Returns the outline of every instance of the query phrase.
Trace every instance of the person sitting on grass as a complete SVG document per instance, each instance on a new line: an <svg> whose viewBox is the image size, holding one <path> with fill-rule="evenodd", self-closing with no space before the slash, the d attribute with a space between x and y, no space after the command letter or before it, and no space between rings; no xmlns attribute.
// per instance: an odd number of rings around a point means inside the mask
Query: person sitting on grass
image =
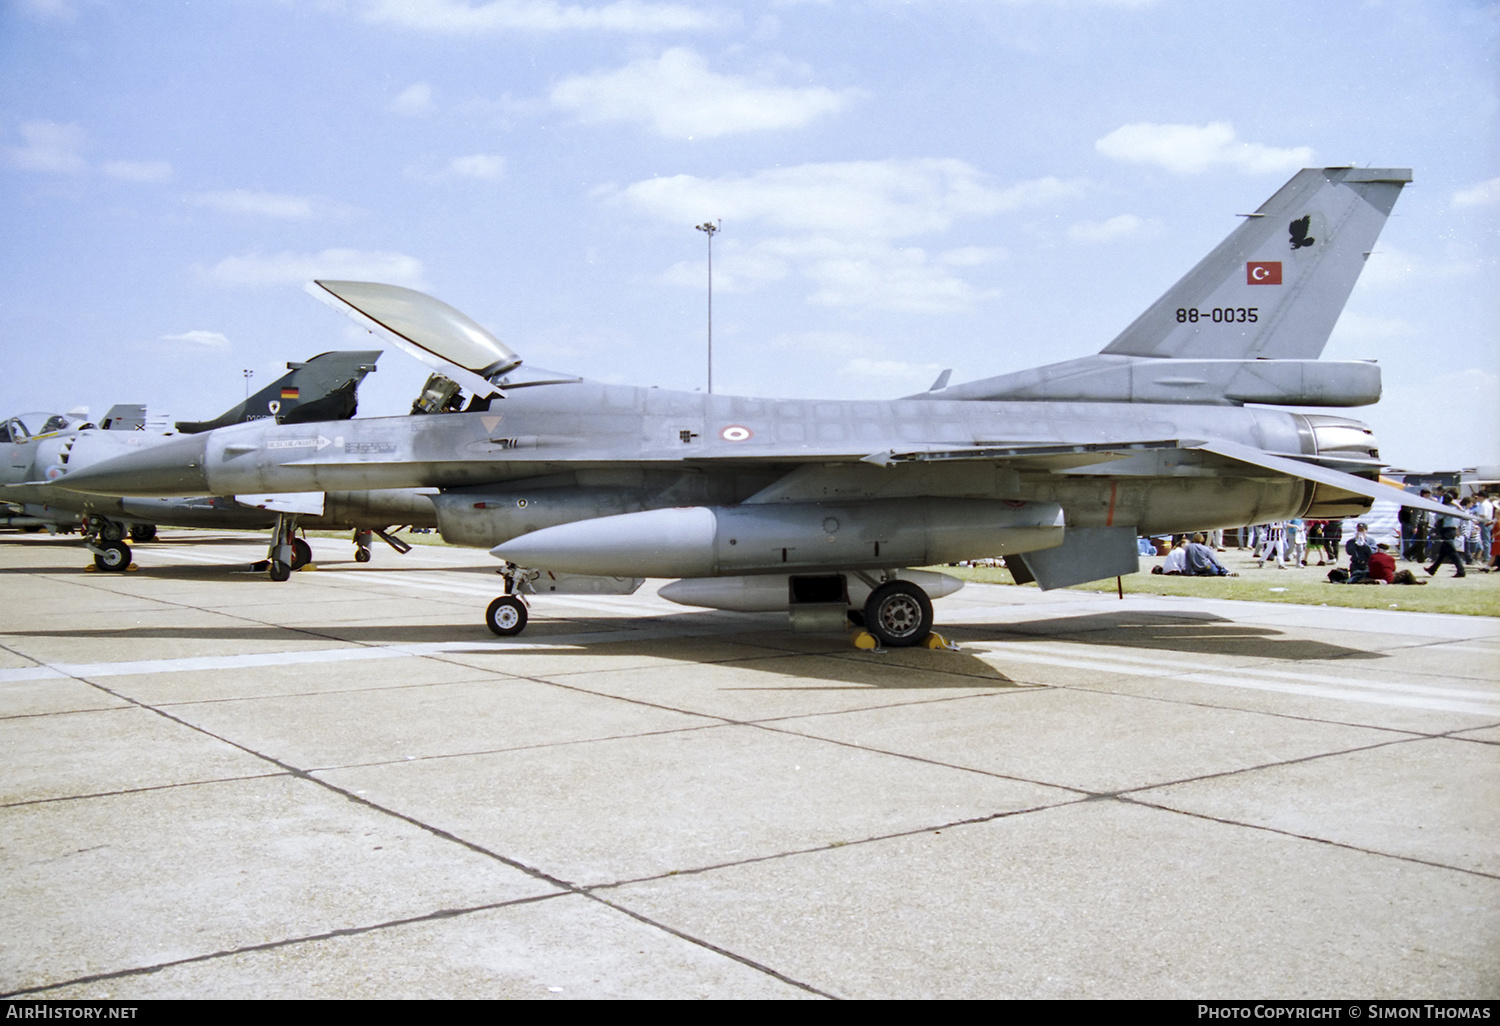
<svg viewBox="0 0 1500 1026"><path fill-rule="evenodd" d="M1186 555L1184 541L1179 537L1163 562L1161 572L1167 575L1181 575L1185 573L1185 565Z"/></svg>
<svg viewBox="0 0 1500 1026"><path fill-rule="evenodd" d="M1395 574L1395 560L1389 551L1390 547L1386 542L1382 542L1377 545L1377 550L1369 556L1366 576L1357 583L1374 584L1392 584Z"/></svg>
<svg viewBox="0 0 1500 1026"><path fill-rule="evenodd" d="M1206 544L1205 535L1200 533L1193 536L1193 540L1182 547L1185 558L1183 574L1189 576L1238 576L1231 573L1217 561L1212 549Z"/></svg>

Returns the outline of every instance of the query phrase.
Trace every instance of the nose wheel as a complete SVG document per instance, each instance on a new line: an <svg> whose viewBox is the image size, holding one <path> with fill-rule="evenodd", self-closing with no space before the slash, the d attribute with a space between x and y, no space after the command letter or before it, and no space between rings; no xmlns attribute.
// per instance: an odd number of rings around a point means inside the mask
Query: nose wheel
<svg viewBox="0 0 1500 1026"><path fill-rule="evenodd" d="M488 607L486 613L486 624L493 633L501 637L510 637L520 634L527 624L528 614L525 604L519 597L512 595L504 595L494 600Z"/></svg>

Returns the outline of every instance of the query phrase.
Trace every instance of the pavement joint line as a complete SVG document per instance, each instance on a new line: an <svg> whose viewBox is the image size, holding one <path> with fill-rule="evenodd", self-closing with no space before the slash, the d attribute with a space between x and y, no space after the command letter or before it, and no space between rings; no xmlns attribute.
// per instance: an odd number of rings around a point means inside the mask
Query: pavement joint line
<svg viewBox="0 0 1500 1026"><path fill-rule="evenodd" d="M1328 838L1302 834L1265 824L1249 823L1194 811L1174 808L1122 794L1116 799L1122 802L1235 827L1262 831L1313 843L1325 845L1376 857L1396 860L1488 879L1500 880L1500 874L1466 867L1453 865L1387 851L1367 848Z"/></svg>
<svg viewBox="0 0 1500 1026"><path fill-rule="evenodd" d="M0 804L0 808L19 808L49 804L114 797L189 787L196 787L252 780L261 780L290 775L285 770L258 774L252 774L230 777L218 777L200 780L183 781L103 792L97 792L27 800Z"/></svg>
<svg viewBox="0 0 1500 1026"><path fill-rule="evenodd" d="M340 795L346 800L406 823L439 838L466 848L568 893L578 894L662 931L731 959L794 986L827 997L833 997L814 987L746 957L661 923L633 910L589 893L578 885L547 873L417 818L383 806L281 760L184 720L150 704L116 692L94 681L84 679L83 682L189 729L233 747L280 768L291 776Z"/></svg>
<svg viewBox="0 0 1500 1026"><path fill-rule="evenodd" d="M828 852L847 847L853 847L988 823L996 821L1079 804L1101 797L1096 795L1087 795L1065 801L994 813L844 841L838 841L729 861L588 886L589 891L609 890L641 884L703 874L750 865Z"/></svg>
<svg viewBox="0 0 1500 1026"><path fill-rule="evenodd" d="M267 951L342 937L351 937L420 923L460 917L481 912L545 901L567 896L568 892L558 892L457 909L441 909L429 913L361 926L339 928L321 933L286 938L211 952L155 964L90 975L0 994L0 999L37 994L66 987L83 985L157 973L168 969L242 955Z"/></svg>

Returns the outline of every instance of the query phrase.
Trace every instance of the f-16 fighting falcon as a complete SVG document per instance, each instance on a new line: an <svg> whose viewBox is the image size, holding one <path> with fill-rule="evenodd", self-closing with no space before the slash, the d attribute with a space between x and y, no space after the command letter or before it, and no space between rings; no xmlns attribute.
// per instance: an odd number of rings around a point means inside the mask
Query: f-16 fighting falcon
<svg viewBox="0 0 1500 1026"><path fill-rule="evenodd" d="M1278 405L1337 408L1376 403L1381 391L1375 364L1317 360L1410 171L1341 167L1302 170L1097 355L947 387L946 375L926 393L888 401L775 400L615 386L529 368L496 337L456 310L419 292L373 283L318 281L308 290L393 342L428 358L443 353L472 397L466 410L445 415L286 425L254 423L185 438L66 476L66 487L106 494L150 495L434 487L439 530L450 543L488 547L503 563L505 590L487 609L487 624L497 635L516 635L527 623L527 596L551 590L632 591L644 577L681 578L659 593L683 604L741 610L788 609L795 624L849 618L889 646L915 646L932 632L932 598L959 585L947 576L906 568L1003 555L1018 580L1053 589L1136 571L1138 535L1185 532L1299 517L1358 516L1377 496L1422 506L1413 496L1377 482L1381 462L1373 432L1358 420L1267 408Z"/></svg>
<svg viewBox="0 0 1500 1026"><path fill-rule="evenodd" d="M146 409L138 404L113 406L96 428L80 410L67 414L22 414L0 423L0 450L7 458L0 466L0 498L20 507L19 515L4 518L8 526L82 528L97 569L119 572L128 569L133 554L125 540L146 541L154 537L158 525L220 529L261 529L276 526L283 510L297 509L303 526L355 530L357 560L369 560L371 534L378 534L400 552L409 547L387 533L392 525L435 526L434 509L426 496L411 489L309 496L247 495L121 499L86 495L58 487L57 481L70 471L168 442L172 434L147 429ZM288 362L288 373L210 422L176 422L177 432L189 434L249 421L289 424L348 418L357 410L357 386L375 366L380 350L323 353L305 362ZM302 539L291 538L290 570L310 561L310 549Z"/></svg>

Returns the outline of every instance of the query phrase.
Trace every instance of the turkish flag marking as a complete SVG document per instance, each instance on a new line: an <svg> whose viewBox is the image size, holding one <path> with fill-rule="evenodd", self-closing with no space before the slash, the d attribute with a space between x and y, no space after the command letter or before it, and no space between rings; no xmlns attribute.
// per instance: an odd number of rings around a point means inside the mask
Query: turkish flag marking
<svg viewBox="0 0 1500 1026"><path fill-rule="evenodd" d="M1282 285L1282 263L1278 261L1261 261L1259 262L1248 262L1246 266L1247 283L1251 285Z"/></svg>

